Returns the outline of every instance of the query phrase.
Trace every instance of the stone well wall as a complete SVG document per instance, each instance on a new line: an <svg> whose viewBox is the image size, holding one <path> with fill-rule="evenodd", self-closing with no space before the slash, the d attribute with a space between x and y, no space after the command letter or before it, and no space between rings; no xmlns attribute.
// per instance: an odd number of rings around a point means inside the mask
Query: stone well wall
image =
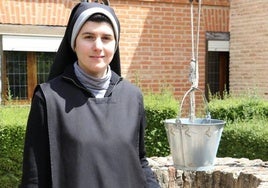
<svg viewBox="0 0 268 188"><path fill-rule="evenodd" d="M268 188L268 163L261 160L251 160L243 158L239 159L233 158L217 158L215 164L214 169L210 171L184 171L175 169L173 165L172 157L168 156L169 157L157 157L147 158L162 188Z"/></svg>

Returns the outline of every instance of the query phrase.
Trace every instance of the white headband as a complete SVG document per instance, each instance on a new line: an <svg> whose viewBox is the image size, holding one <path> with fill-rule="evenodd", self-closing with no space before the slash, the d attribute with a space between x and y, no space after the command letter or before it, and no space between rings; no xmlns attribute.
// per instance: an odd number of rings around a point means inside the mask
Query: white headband
<svg viewBox="0 0 268 188"><path fill-rule="evenodd" d="M71 46L74 51L75 41L75 40L82 26L88 18L92 15L96 13L100 13L103 14L109 18L112 23L115 35L116 41L116 49L119 41L119 36L118 25L113 15L108 11L102 8L98 7L93 7L95 8L86 9L88 10L83 11L77 19L74 25L71 38Z"/></svg>

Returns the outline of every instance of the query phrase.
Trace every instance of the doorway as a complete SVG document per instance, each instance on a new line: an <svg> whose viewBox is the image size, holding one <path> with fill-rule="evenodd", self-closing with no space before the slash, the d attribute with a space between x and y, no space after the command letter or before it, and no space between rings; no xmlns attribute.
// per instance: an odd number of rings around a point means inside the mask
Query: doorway
<svg viewBox="0 0 268 188"><path fill-rule="evenodd" d="M207 81L206 83L208 91L209 92L213 95L220 95L222 98L225 92L229 93L229 52L208 52L207 59Z"/></svg>
<svg viewBox="0 0 268 188"><path fill-rule="evenodd" d="M206 64L206 95L208 96L209 94L214 95L220 96L222 98L224 97L225 93L229 93L229 33L207 33L206 35L207 39L207 43Z"/></svg>

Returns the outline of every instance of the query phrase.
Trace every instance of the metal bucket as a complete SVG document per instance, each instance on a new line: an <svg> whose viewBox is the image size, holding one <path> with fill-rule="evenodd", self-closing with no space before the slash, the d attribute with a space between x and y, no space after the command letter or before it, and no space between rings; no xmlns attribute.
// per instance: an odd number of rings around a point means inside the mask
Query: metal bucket
<svg viewBox="0 0 268 188"><path fill-rule="evenodd" d="M177 169L187 170L204 171L210 170L214 167L217 152L223 129L225 122L221 120L211 119L210 120L197 118L192 123L186 118L180 118L179 121L176 119L168 119L164 121L168 139L174 164Z"/></svg>
<svg viewBox="0 0 268 188"><path fill-rule="evenodd" d="M206 171L210 170L214 167L216 156L222 133L225 122L221 120L213 119L210 118L210 114L207 109L207 114L206 118L196 118L192 119L188 118L184 118L168 119L164 121L164 123L173 160L174 166L178 169L185 170L202 171ZM183 98L180 110L182 109L182 105L186 95L194 90L198 90L198 88L193 88L188 91ZM207 107L207 102L203 94L204 101Z"/></svg>

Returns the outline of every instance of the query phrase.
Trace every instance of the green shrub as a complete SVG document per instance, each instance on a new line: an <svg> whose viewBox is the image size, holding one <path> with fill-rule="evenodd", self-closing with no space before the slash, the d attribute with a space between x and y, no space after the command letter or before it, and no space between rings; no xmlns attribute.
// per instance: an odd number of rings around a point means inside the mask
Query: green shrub
<svg viewBox="0 0 268 188"><path fill-rule="evenodd" d="M211 116L220 119L224 120L228 122L242 121L249 120L255 117L268 117L268 101L255 97L228 97L223 100L217 99L212 99L209 103L209 109L211 113Z"/></svg>
<svg viewBox="0 0 268 188"><path fill-rule="evenodd" d="M161 94L155 95L151 94L145 96L145 106L147 121L147 125L145 139L145 143L147 152L147 156L166 156L170 154L170 151L166 133L164 125L163 120L171 118L175 118L177 115L178 107L178 103L171 94L165 93L166 94Z"/></svg>
<svg viewBox="0 0 268 188"><path fill-rule="evenodd" d="M258 158L264 160L268 160L268 152L267 148L268 140L268 101L257 97L232 97L228 96L223 100L216 99L212 99L209 103L209 107L211 114L213 118L225 120L227 123L224 128L217 156L222 157L231 157L240 158L245 157L250 159L254 159Z"/></svg>
<svg viewBox="0 0 268 188"><path fill-rule="evenodd" d="M25 130L23 126L8 126L10 127L1 128L0 133L0 144L1 142L0 151L1 149L0 158L0 179L1 185L6 185L6 187L12 187L11 185L17 184L19 181L21 176L22 162L22 157L24 141L24 134Z"/></svg>
<svg viewBox="0 0 268 188"><path fill-rule="evenodd" d="M235 122L231 124L227 124L224 128L217 155L219 157L227 157L242 158L257 159L255 158L261 159L268 162L268 148L267 150L268 142L268 119L266 118L260 119L262 118L253 118L253 119L246 121Z"/></svg>
<svg viewBox="0 0 268 188"><path fill-rule="evenodd" d="M17 187L19 183L21 175L22 165L22 157L24 142L25 126L29 110L29 107L0 107L0 183L1 187L6 188Z"/></svg>
<svg viewBox="0 0 268 188"><path fill-rule="evenodd" d="M214 99L209 102L209 106L212 118L228 121L224 128L218 152L218 157L230 157L256 159L268 160L268 151L266 146L268 145L268 102L257 98L235 98L229 97L223 100ZM24 137L27 119L29 111L29 106L21 107L0 107L0 185L4 188L17 187L20 181L22 165L22 156L24 141ZM145 143L148 157L155 156L166 156L170 154L169 144L168 144L166 132L164 127L163 120L176 117L178 112L179 104L171 94L166 93L157 95L149 94L144 96L147 119L147 125L145 139Z"/></svg>

